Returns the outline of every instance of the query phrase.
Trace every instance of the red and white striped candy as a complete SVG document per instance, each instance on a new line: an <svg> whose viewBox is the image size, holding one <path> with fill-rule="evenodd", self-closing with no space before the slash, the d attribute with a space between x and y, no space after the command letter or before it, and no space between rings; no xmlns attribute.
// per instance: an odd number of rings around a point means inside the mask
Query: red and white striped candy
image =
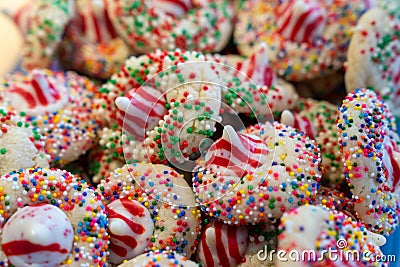
<svg viewBox="0 0 400 267"><path fill-rule="evenodd" d="M8 90L4 92L7 100L11 102L8 104L17 110L24 110L31 115L42 114L46 112L55 112L62 108L68 101L68 90L63 82L57 77L48 76L44 71L35 69L33 70L31 79L26 82L15 82Z"/></svg>
<svg viewBox="0 0 400 267"><path fill-rule="evenodd" d="M205 156L205 163L208 169L212 172L219 172L224 173L227 175L235 175L241 177L243 176L251 170L260 166L265 161L268 150L262 139L257 136L248 134L249 135L239 134L237 133L232 126L229 125L224 127L223 134L221 138L212 144Z"/></svg>
<svg viewBox="0 0 400 267"><path fill-rule="evenodd" d="M290 126L299 130L304 133L312 139L315 139L316 130L313 126L311 122L305 117L300 115L301 114L294 114L288 110L284 110L282 113L281 118L281 123Z"/></svg>
<svg viewBox="0 0 400 267"><path fill-rule="evenodd" d="M277 16L278 33L282 35L285 39L300 43L312 41L313 37L320 35L324 29L327 16L326 12L323 6L320 5L319 1L309 0L293 0L284 2L278 7Z"/></svg>
<svg viewBox="0 0 400 267"><path fill-rule="evenodd" d="M140 141L143 141L147 130L152 129L158 124L159 120L163 118L167 113L166 104L166 100L164 96L160 91L148 86L143 86L139 88L130 90L125 97L118 97L115 101L117 108L117 116L118 122L126 133Z"/></svg>
<svg viewBox="0 0 400 267"><path fill-rule="evenodd" d="M106 2L103 0L78 0L77 3L78 11L77 22L81 30L82 35L86 37L88 41L95 43L105 43L117 37L117 34L113 25L109 17L107 10Z"/></svg>
<svg viewBox="0 0 400 267"><path fill-rule="evenodd" d="M36 5L34 1L27 1L26 3L15 10L11 13L11 16L13 20L24 36L26 36L27 32L31 25L33 16L34 16L35 8Z"/></svg>
<svg viewBox="0 0 400 267"><path fill-rule="evenodd" d="M122 198L114 201L107 205L106 209L108 213L109 223L110 245L109 249L110 253L109 259L111 263L118 264L122 262L126 259L128 260L136 256L145 252L146 247L147 247L154 229L154 224L147 208L144 207L140 202L126 198Z"/></svg>
<svg viewBox="0 0 400 267"><path fill-rule="evenodd" d="M255 83L261 86L271 86L275 80L275 76L269 64L267 45L263 42L258 45L258 46L254 53L244 61L236 63L236 69L243 73Z"/></svg>
<svg viewBox="0 0 400 267"><path fill-rule="evenodd" d="M64 212L52 205L48 204L41 204L37 205L24 207L15 212L7 222L3 229L1 244L4 252L7 256L8 260L15 266L58 266L69 255L73 244L74 236L74 231L70 221Z"/></svg>
<svg viewBox="0 0 400 267"><path fill-rule="evenodd" d="M386 142L384 146L385 148L383 152L384 153L383 158L383 162L388 172L387 176L389 181L391 181L387 184L392 185L391 192L394 192L397 188L399 184L400 178L400 150L393 140L389 141L391 142Z"/></svg>
<svg viewBox="0 0 400 267"><path fill-rule="evenodd" d="M154 0L153 2L154 6L162 10L169 15L176 17L178 17L182 16L188 12L192 7L193 5L192 0Z"/></svg>
<svg viewBox="0 0 400 267"><path fill-rule="evenodd" d="M219 221L213 221L202 230L201 238L197 253L197 258L203 265L208 267L221 266L225 267L236 266L241 262L248 245L247 243L248 231L246 227L229 226Z"/></svg>

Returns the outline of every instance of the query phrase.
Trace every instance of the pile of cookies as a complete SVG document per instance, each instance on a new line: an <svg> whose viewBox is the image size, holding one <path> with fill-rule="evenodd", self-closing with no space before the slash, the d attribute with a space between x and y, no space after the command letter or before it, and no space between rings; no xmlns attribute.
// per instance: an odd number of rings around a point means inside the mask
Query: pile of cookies
<svg viewBox="0 0 400 267"><path fill-rule="evenodd" d="M0 266L241 266L389 266L380 248L400 224L400 137L400 4L390 0L287 0L283 1L239 0L31 0L15 10L5 10L18 27L25 39L20 70L0 77Z"/></svg>

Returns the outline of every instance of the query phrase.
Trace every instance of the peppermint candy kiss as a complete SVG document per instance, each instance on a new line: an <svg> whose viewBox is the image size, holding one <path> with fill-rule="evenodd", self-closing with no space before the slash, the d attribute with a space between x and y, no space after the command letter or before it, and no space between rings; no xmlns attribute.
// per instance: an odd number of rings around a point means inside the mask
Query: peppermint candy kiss
<svg viewBox="0 0 400 267"><path fill-rule="evenodd" d="M228 267L231 266L237 266L241 261L247 247L248 230L244 227L229 226L219 221L213 221L203 229L200 244L198 250L197 257L202 264L207 267L220 266Z"/></svg>
<svg viewBox="0 0 400 267"><path fill-rule="evenodd" d="M292 127L297 129L301 131L307 135L312 139L315 139L316 130L312 125L310 121L305 117L298 114L294 114L290 111L285 109L282 113L281 118L281 123Z"/></svg>
<svg viewBox="0 0 400 267"><path fill-rule="evenodd" d="M110 246L110 261L115 264L118 264L122 262L126 259L128 260L144 252L149 242L154 229L154 224L149 212L139 201L122 198L114 201L107 206L107 210L109 214L109 218Z"/></svg>
<svg viewBox="0 0 400 267"><path fill-rule="evenodd" d="M69 255L73 242L74 236L74 232L71 224L65 213L55 206L48 204L41 204L33 206L27 206L14 213L4 226L2 237L2 247L5 253L12 264L16 266L57 266Z"/></svg>
<svg viewBox="0 0 400 267"><path fill-rule="evenodd" d="M259 44L257 48L252 55L242 62L242 60L235 64L235 68L239 71L243 73L255 83L262 86L271 86L274 82L276 78L269 64L268 53L268 48L265 42ZM231 65L231 62L228 61L228 65Z"/></svg>
<svg viewBox="0 0 400 267"><path fill-rule="evenodd" d="M46 112L55 112L62 108L68 101L68 90L65 85L63 80L59 80L62 78L48 76L44 71L36 69L33 70L31 79L26 82L16 82L9 89L4 92L5 98L10 103L8 104L17 110L25 111L30 115L36 115L43 114Z"/></svg>
<svg viewBox="0 0 400 267"><path fill-rule="evenodd" d="M229 175L233 175L241 177L250 171L258 167L266 160L266 156L268 153L268 149L261 138L254 135L238 134L231 125L229 125L224 127L223 133L222 137L213 144L211 146L205 157L205 162L208 169L213 172L220 172Z"/></svg>
<svg viewBox="0 0 400 267"><path fill-rule="evenodd" d="M109 17L107 10L106 2L103 0L85 0L81 1L77 1L78 8L78 12L77 21L83 35L91 42L104 43L113 39L117 38L117 34L113 25Z"/></svg>
<svg viewBox="0 0 400 267"><path fill-rule="evenodd" d="M400 179L400 150L397 145L392 141L394 140L390 140L390 142L386 142L384 146L384 150L383 152L384 154L382 159L386 168L388 172L388 178L390 182L389 185L391 185L391 192L393 192L397 189Z"/></svg>
<svg viewBox="0 0 400 267"><path fill-rule="evenodd" d="M177 17L182 16L188 12L192 7L192 0L154 0L154 6L155 6L161 9L169 15Z"/></svg>
<svg viewBox="0 0 400 267"><path fill-rule="evenodd" d="M320 5L319 1L307 0L294 0L292 1L286 1L279 6L277 12L277 21L278 33L282 35L285 39L300 43L305 42L311 42L313 38L320 35L324 29L327 15L324 7Z"/></svg>
<svg viewBox="0 0 400 267"><path fill-rule="evenodd" d="M138 140L143 141L147 130L154 128L167 112L166 106L166 100L164 96L160 91L148 86L144 86L130 91L129 91L126 97L118 97L115 101L117 108L117 116L118 122L126 133Z"/></svg>

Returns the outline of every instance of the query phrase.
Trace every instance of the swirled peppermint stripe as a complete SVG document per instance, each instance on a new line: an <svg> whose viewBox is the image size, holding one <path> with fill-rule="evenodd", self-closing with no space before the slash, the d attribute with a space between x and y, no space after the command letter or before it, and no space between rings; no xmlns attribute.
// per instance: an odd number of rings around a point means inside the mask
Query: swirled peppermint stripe
<svg viewBox="0 0 400 267"><path fill-rule="evenodd" d="M223 136L213 144L211 146L205 157L205 163L208 168L213 171L225 172L227 174L233 174L241 177L247 173L252 169L260 166L264 162L265 158L268 153L268 149L261 138L253 135L238 134L231 125L229 125L224 127Z"/></svg>
<svg viewBox="0 0 400 267"><path fill-rule="evenodd" d="M160 91L148 86L144 86L130 91L129 91L127 95L123 97L118 97L115 101L117 108L117 117L118 123L122 126L124 131L131 136L139 140L143 140L145 135L146 130L153 129L163 117L163 116L167 114L166 104L166 100L164 96Z"/></svg>
<svg viewBox="0 0 400 267"><path fill-rule="evenodd" d="M318 2L311 0L296 0L292 1L287 1L281 4L278 8L277 19L278 33L282 35L286 39L297 42L308 42L312 40L312 38L318 35L323 27L326 15L322 6Z"/></svg>

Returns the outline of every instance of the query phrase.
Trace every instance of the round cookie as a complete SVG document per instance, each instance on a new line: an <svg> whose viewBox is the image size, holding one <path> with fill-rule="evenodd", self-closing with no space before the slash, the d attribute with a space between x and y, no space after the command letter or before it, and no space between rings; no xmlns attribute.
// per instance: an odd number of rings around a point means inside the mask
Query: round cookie
<svg viewBox="0 0 400 267"><path fill-rule="evenodd" d="M79 0L76 3L76 13L66 29L63 40L60 45L58 53L58 57L61 64L64 69L71 69L83 74L100 79L107 79L121 67L130 53L129 49L125 43L119 38L109 18L105 1Z"/></svg>
<svg viewBox="0 0 400 267"><path fill-rule="evenodd" d="M156 251L154 252L149 252L141 255L137 257L118 266L119 267L136 267L157 266L183 267L198 267L198 264L190 260L185 257L173 252L163 251Z"/></svg>
<svg viewBox="0 0 400 267"><path fill-rule="evenodd" d="M58 46L62 39L62 35L67 24L74 12L74 2L70 0L53 1L40 0L28 7L34 9L31 11L27 11L29 17L28 21L29 25L26 31L25 46L24 45L22 67L29 70L36 68L48 68L50 65ZM21 12L26 13L23 9Z"/></svg>
<svg viewBox="0 0 400 267"><path fill-rule="evenodd" d="M106 0L111 21L119 35L124 39L132 50L136 53L146 53L154 51L156 49L164 49L171 50L176 48L212 52L217 52L224 48L229 40L232 30L233 7L229 1L223 0L212 1L208 0L204 1L157 1L141 0L137 1L127 0Z"/></svg>
<svg viewBox="0 0 400 267"><path fill-rule="evenodd" d="M193 179L193 188L196 194L197 200L205 214L223 221L229 224L254 224L260 222L264 222L270 218L279 218L283 212L293 207L307 203L316 193L318 188L322 170L320 166L321 160L319 150L315 142L293 128L277 123L268 123L251 127L244 133L237 133L230 131L228 136L234 136L224 141L228 145L220 147L218 153L224 153L224 149L230 150L232 154L226 156L227 162L220 163L216 161L196 167ZM246 151L239 149L243 144L237 143L241 136L259 136L267 147L267 155L258 155L258 161L250 160ZM239 172L242 176L232 175L230 166L238 166L234 161L243 157L242 166L247 167ZM229 170L227 172L214 172L209 170L210 164L219 165ZM225 140L223 135L220 141ZM218 140L215 144L219 144Z"/></svg>
<svg viewBox="0 0 400 267"><path fill-rule="evenodd" d="M135 163L116 170L99 183L97 190L104 200L108 207L118 200L122 200L126 199L140 202L142 208L148 209L153 223L154 230L146 248L142 252L153 250L162 250L175 251L180 254L190 257L194 252L197 245L200 232L200 212L196 207L194 195L191 189L186 182L183 177L171 168L163 165L140 163ZM152 225L141 225L146 229ZM114 246L112 238L110 247ZM111 233L111 237L115 233Z"/></svg>
<svg viewBox="0 0 400 267"><path fill-rule="evenodd" d="M340 112L338 122L339 143L343 156L342 160L344 168L344 173L353 195L354 206L362 221L369 230L377 233L388 234L393 232L399 222L398 216L400 208L399 203L399 180L400 169L399 165L400 159L399 138L395 131L396 128L393 117L386 104L374 91L367 89L357 89L348 94L339 110Z"/></svg>
<svg viewBox="0 0 400 267"><path fill-rule="evenodd" d="M45 266L44 258L51 255L55 256L55 261L62 261L61 266L69 265L74 266L87 265L101 267L106 266L107 262L108 246L107 220L105 208L100 198L91 187L78 177L62 170L54 169L31 168L20 172L14 172L0 177L1 198L0 203L1 214L0 218L2 233L2 250L0 264L4 266L16 265L21 266L28 266L18 264L26 260L33 264L29 266ZM55 214L55 208L64 213L68 221L65 220L67 232L63 232L60 236L56 235L57 231L53 228L51 236L45 226L49 224L54 226L54 220L49 220L48 216L60 216ZM18 230L22 234L18 236L11 222L18 219L21 213L30 215L22 218L26 222ZM30 231L34 225L41 225L35 228L38 236L31 236L27 233L34 234ZM69 224L73 227L73 239L67 239L71 236ZM42 216L39 211L42 207L47 216ZM54 255L58 246L61 255ZM64 225L61 221L56 224L60 226ZM48 209L49 204L55 207ZM67 244L63 243L69 240L72 241ZM60 243L59 238L65 239ZM12 231L6 234L6 230ZM59 266L55 264L51 266Z"/></svg>
<svg viewBox="0 0 400 267"><path fill-rule="evenodd" d="M246 1L238 17L238 21L235 28L234 37L240 52L248 56L259 42L266 42L270 50L269 56L272 68L281 76L288 80L297 81L307 80L327 75L341 68L346 57L347 47L350 40L352 27L356 25L358 18L370 7L364 0L338 1L300 0L288 1L270 0L266 1L256 0Z"/></svg>
<svg viewBox="0 0 400 267"><path fill-rule="evenodd" d="M106 42L99 43L91 42L79 32L79 28L75 24L70 24L67 28L64 34L64 38L60 45L58 52L58 59L62 68L68 70L73 70L85 75L99 79L106 79L110 78L112 74L118 71L130 54L129 50L125 43L119 38L112 39Z"/></svg>
<svg viewBox="0 0 400 267"><path fill-rule="evenodd" d="M350 93L357 88L371 88L380 94L390 107L393 113L396 117L400 117L400 96L400 40L399 36L400 30L400 5L395 1L386 1L387 6L374 8L370 10L361 17L351 40L347 54L346 70L345 77L346 90Z"/></svg>
<svg viewBox="0 0 400 267"><path fill-rule="evenodd" d="M50 158L44 151L45 144L42 137L31 125L24 122L21 117L17 116L14 112L8 111L4 108L0 108L0 119L1 123L0 140L0 175L3 175L15 170L16 171L23 169L35 167L48 167Z"/></svg>
<svg viewBox="0 0 400 267"><path fill-rule="evenodd" d="M202 265L209 267L218 266L237 266L241 261L247 247L248 229L244 226L233 226L227 225L222 222L213 219L209 224L202 228L202 232L199 246L196 252L196 257Z"/></svg>
<svg viewBox="0 0 400 267"><path fill-rule="evenodd" d="M99 126L99 121L96 121L92 113L94 95L97 89L94 83L84 77L71 72L54 72L44 69L37 69L26 73L16 73L0 78L0 94L2 98L2 105L9 107L24 115L23 119L33 125L38 134L44 136L45 142L45 150L51 157L51 164L54 166L59 166L75 160L81 155L85 153L93 146Z"/></svg>
<svg viewBox="0 0 400 267"><path fill-rule="evenodd" d="M282 260L276 259L276 266L302 266L313 264L324 266L342 266L347 263L352 261L367 266L373 263L370 259L384 256L379 247L385 244L386 240L383 236L370 232L359 222L354 221L349 217L340 212L331 211L323 207L308 205L291 210L283 214L279 228L278 245L278 250L286 251L286 254L281 253ZM386 262L380 262L381 266L387 266ZM312 251L315 253L303 253L307 251ZM330 248L331 253L327 253ZM297 260L290 260L293 258Z"/></svg>
<svg viewBox="0 0 400 267"><path fill-rule="evenodd" d="M99 97L96 101L98 108L98 117L103 119L108 127L118 130L123 130L123 142L128 141L129 155L123 154L128 162L143 161L158 163L172 162L176 164L185 163L190 155L197 152L199 144L203 139L213 135L215 131L215 123L220 120L219 116L221 101L221 81L212 69L212 63L204 62L205 56L197 52L183 51L178 49L170 52L158 50L140 57L130 57L120 71L113 75L109 81L100 89Z"/></svg>

